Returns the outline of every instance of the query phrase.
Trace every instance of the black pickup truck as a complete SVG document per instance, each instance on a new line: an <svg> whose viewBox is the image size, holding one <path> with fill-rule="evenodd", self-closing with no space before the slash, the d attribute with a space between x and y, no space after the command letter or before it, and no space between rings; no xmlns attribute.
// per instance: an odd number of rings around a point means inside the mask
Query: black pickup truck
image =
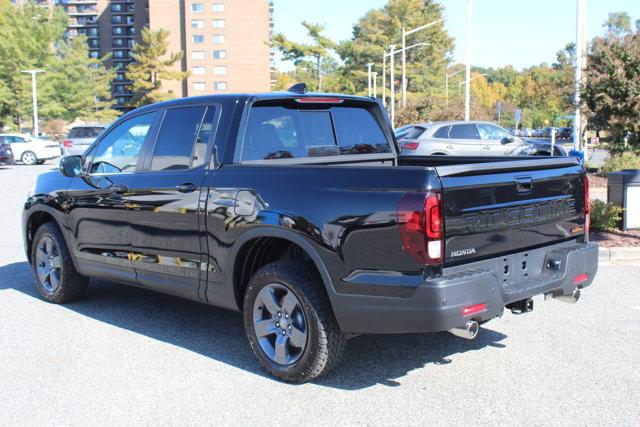
<svg viewBox="0 0 640 427"><path fill-rule="evenodd" d="M402 157L382 105L372 98L292 92L210 96L182 99L143 107L123 115L81 155L62 158L59 170L40 175L25 204L23 220L25 248L40 296L50 302L65 303L83 297L90 277L98 277L152 289L208 304L242 312L248 340L260 363L272 374L287 381L305 381L321 375L336 364L348 338L359 334L449 332L472 339L482 324L503 314L505 308L519 314L532 310L534 295L576 302L581 289L591 284L597 269L597 246L588 242L588 187L583 167L574 158Z"/></svg>

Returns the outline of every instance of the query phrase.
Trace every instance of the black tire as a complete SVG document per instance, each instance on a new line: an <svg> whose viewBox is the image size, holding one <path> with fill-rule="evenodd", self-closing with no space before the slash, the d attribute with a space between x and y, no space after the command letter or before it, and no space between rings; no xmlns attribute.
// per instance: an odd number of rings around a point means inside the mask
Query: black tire
<svg viewBox="0 0 640 427"><path fill-rule="evenodd" d="M25 165L34 165L38 163L38 159L35 153L31 151L25 151L21 156L21 162Z"/></svg>
<svg viewBox="0 0 640 427"><path fill-rule="evenodd" d="M246 290L243 307L244 326L249 343L260 363L269 373L282 380L296 383L308 381L327 373L338 364L344 349L346 340L338 325L322 282L315 269L307 264L298 262L274 262L263 267L254 274ZM261 290L273 284L282 285L298 299L306 324L306 346L298 356L296 361L288 365L277 363L267 355L259 342L254 326L254 304Z"/></svg>
<svg viewBox="0 0 640 427"><path fill-rule="evenodd" d="M47 301L58 304L62 304L78 300L85 296L88 286L88 279L77 272L74 265L66 243L58 226L50 221L41 225L37 230L35 234L31 250L31 260L32 270L38 293L41 297ZM42 242L43 246L50 239L55 244L59 260L55 263L60 267L55 269L57 279L55 288L51 284L53 280L49 275L49 284L46 279L42 279L42 274L40 268L46 269L46 261L40 265L38 253Z"/></svg>

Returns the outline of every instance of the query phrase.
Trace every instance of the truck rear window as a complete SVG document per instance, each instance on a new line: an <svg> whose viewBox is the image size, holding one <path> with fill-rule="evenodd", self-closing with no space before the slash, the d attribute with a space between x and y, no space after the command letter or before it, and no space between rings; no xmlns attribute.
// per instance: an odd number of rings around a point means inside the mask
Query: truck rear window
<svg viewBox="0 0 640 427"><path fill-rule="evenodd" d="M315 109L299 109L280 106L255 106L250 111L243 141L242 161L258 160L302 158L362 154L391 153L390 145L376 118L369 109L365 108L337 106L329 108Z"/></svg>

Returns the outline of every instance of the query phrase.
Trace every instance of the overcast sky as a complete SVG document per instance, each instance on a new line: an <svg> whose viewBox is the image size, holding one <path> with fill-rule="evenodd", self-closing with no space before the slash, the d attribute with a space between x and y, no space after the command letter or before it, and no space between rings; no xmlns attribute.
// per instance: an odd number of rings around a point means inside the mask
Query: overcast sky
<svg viewBox="0 0 640 427"><path fill-rule="evenodd" d="M543 62L552 63L555 59L555 54L569 42L575 41L575 26L576 0L473 0L473 65L488 67L498 67L511 64L520 69ZM280 32L297 41L305 41L304 28L299 24L303 20L327 24L326 34L331 38L338 41L350 38L353 24L369 9L382 7L387 0L275 0L275 33ZM587 0L587 38L603 33L602 23L610 12L627 11L634 21L640 18L640 0ZM465 50L466 0L440 0L445 7L446 27L455 40L454 58L458 62L464 62ZM278 68L287 69L292 67L277 61Z"/></svg>

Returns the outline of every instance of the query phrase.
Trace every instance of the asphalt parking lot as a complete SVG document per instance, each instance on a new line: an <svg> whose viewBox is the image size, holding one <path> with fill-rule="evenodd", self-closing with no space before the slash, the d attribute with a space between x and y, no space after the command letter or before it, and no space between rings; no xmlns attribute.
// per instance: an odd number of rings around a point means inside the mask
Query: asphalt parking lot
<svg viewBox="0 0 640 427"><path fill-rule="evenodd" d="M303 385L280 384L263 373L245 340L240 315L140 289L104 282L92 282L86 300L64 306L51 305L38 299L23 251L20 230L21 204L37 174L56 167L51 161L41 166L0 166L0 394L0 425L241 424L281 425L286 424L498 424L639 425L640 413L640 265L602 265L595 281L576 305L536 299L534 312L519 316L508 314L485 325L476 340L468 341L446 334L357 337L350 341L341 367L323 379Z"/></svg>

